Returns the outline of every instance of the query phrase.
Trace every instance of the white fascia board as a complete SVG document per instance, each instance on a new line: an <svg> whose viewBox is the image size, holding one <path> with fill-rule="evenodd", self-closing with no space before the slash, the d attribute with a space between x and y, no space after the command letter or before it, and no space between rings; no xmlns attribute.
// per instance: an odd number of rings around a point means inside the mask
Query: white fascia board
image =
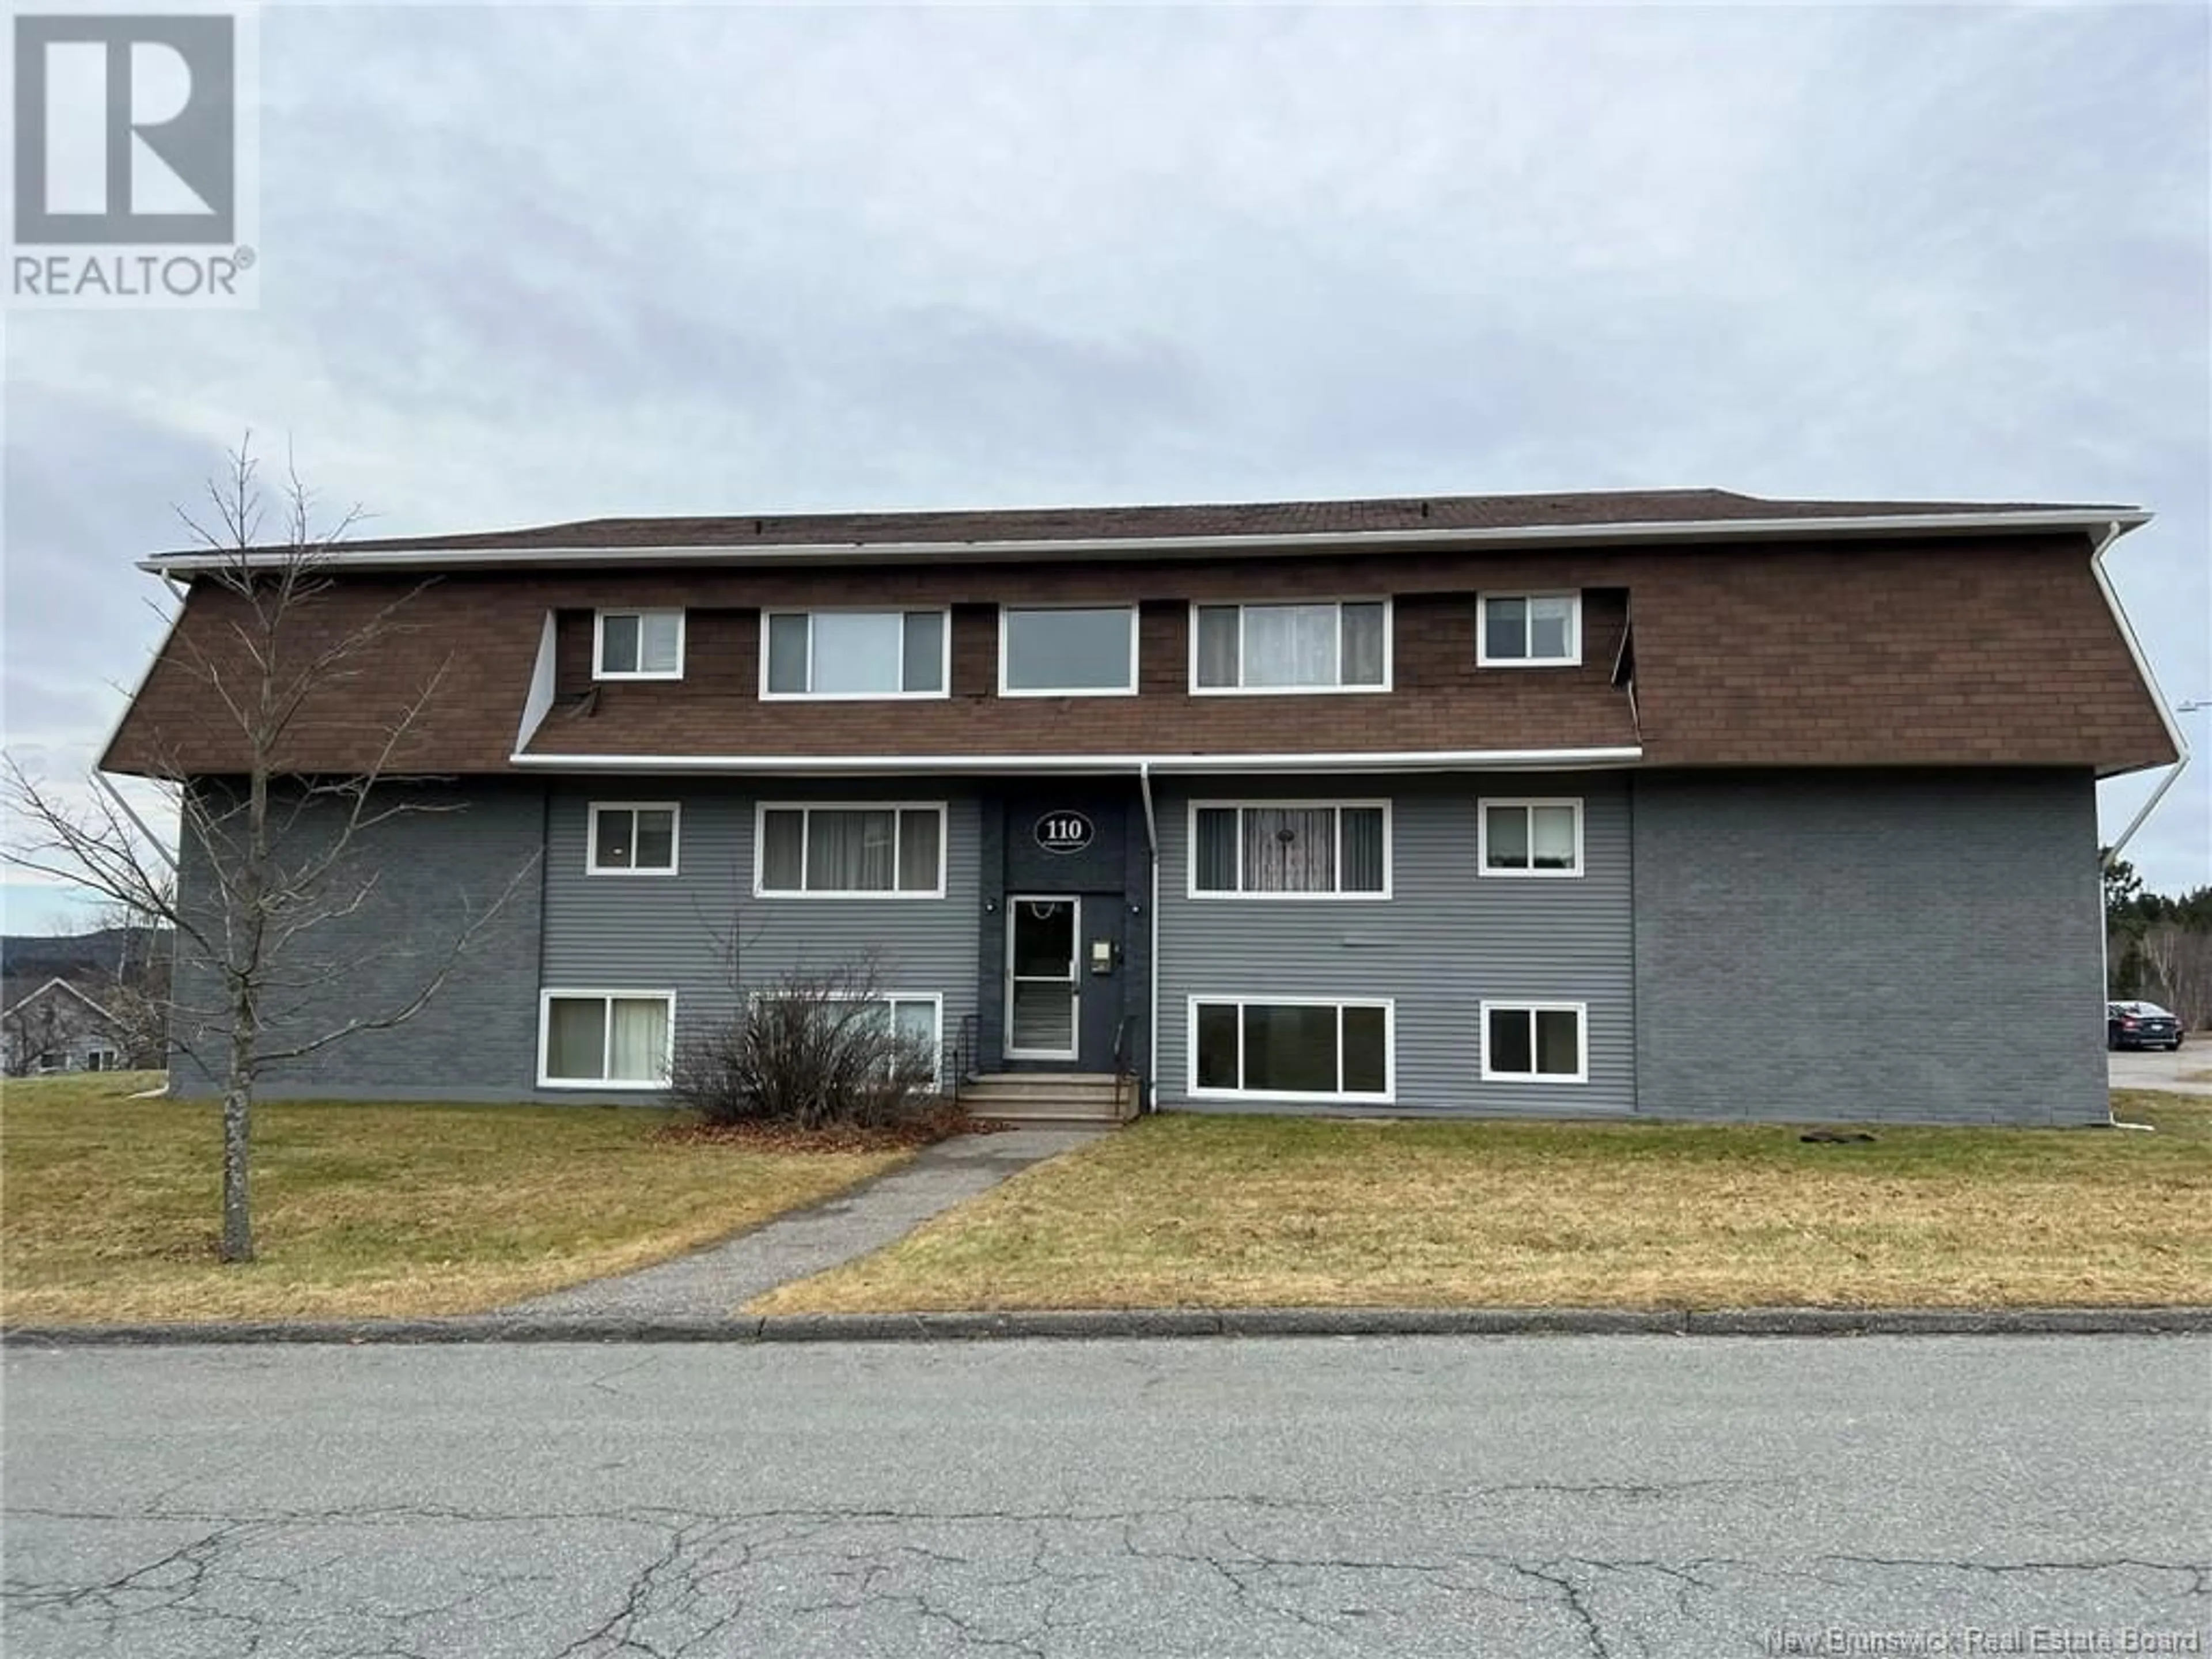
<svg viewBox="0 0 2212 1659"><path fill-rule="evenodd" d="M1141 756L884 756L881 757L514 754L508 758L517 767L580 772L878 775L903 773L1100 775L1244 772L1293 774L1329 772L1587 769L1633 765L1643 757L1641 745L1580 749L1411 751L1350 753Z"/></svg>
<svg viewBox="0 0 2212 1659"><path fill-rule="evenodd" d="M574 564L593 570L622 564L841 565L859 558L871 562L957 564L1028 561L1139 559L1184 555L1269 557L1307 552L1662 543L1684 540L1829 538L2045 529L2098 532L2117 522L2130 529L2150 520L2148 512L2130 508L1651 522L1378 531L1033 539L1000 542L871 542L605 547L587 545L525 549L426 548L337 552L337 570L532 568ZM156 574L195 574L237 567L240 555L160 555L140 562L140 569ZM287 556L280 550L258 562L279 562Z"/></svg>
<svg viewBox="0 0 2212 1659"><path fill-rule="evenodd" d="M2191 754L2190 745L2172 708L2159 684L2154 671L2104 566L2105 555L2112 543L2139 522L2115 517L2106 520L2094 542L2090 567L2113 620L2119 631L2144 687L2157 708L2166 731L2177 752L2177 765L2186 763Z"/></svg>

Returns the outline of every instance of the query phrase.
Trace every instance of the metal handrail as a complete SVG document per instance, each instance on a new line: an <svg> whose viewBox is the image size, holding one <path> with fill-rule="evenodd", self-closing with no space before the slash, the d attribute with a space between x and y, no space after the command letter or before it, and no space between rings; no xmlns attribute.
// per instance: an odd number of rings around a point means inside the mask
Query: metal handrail
<svg viewBox="0 0 2212 1659"><path fill-rule="evenodd" d="M1117 1100L1125 1087L1137 1091L1135 1097L1141 1106L1141 1080L1132 1062L1133 1048L1132 1036L1138 1017L1132 1013L1123 1013L1117 1024L1111 1063L1116 1084Z"/></svg>

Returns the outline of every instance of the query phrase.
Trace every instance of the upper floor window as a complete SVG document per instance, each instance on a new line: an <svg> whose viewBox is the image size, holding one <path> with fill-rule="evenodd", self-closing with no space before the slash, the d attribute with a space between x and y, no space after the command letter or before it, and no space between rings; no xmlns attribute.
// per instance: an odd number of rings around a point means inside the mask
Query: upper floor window
<svg viewBox="0 0 2212 1659"><path fill-rule="evenodd" d="M681 678L683 669L685 613L680 610L650 610L643 611L600 611L596 614L594 674L598 679L650 678Z"/></svg>
<svg viewBox="0 0 2212 1659"><path fill-rule="evenodd" d="M830 611L764 612L763 694L764 697L880 698L944 696L947 690L949 632L945 611Z"/></svg>
<svg viewBox="0 0 2212 1659"><path fill-rule="evenodd" d="M945 806L941 804L869 804L830 806L763 805L760 809L756 893L765 896L814 896L941 897L945 890Z"/></svg>
<svg viewBox="0 0 2212 1659"><path fill-rule="evenodd" d="M1388 600L1310 604L1200 605L1194 607L1191 684L1195 692L1356 690L1388 690L1390 668L1390 609Z"/></svg>
<svg viewBox="0 0 2212 1659"><path fill-rule="evenodd" d="M1516 595L1486 594L1480 597L1478 659L1480 665L1572 665L1581 662L1579 592Z"/></svg>
<svg viewBox="0 0 2212 1659"><path fill-rule="evenodd" d="M1133 606L1091 608L1072 607L1004 608L1000 613L1000 693L1003 696L1128 695L1137 691L1137 611Z"/></svg>
<svg viewBox="0 0 2212 1659"><path fill-rule="evenodd" d="M587 870L592 874L676 873L678 807L673 803L594 803L590 809L590 853Z"/></svg>
<svg viewBox="0 0 2212 1659"><path fill-rule="evenodd" d="M1235 896L1267 897L1389 896L1389 811L1387 802L1334 803L1279 802L1234 805L1200 802L1192 806L1191 896Z"/></svg>
<svg viewBox="0 0 2212 1659"><path fill-rule="evenodd" d="M1485 799L1480 803L1480 872L1486 876L1580 876L1583 872L1583 811L1578 799L1509 800Z"/></svg>

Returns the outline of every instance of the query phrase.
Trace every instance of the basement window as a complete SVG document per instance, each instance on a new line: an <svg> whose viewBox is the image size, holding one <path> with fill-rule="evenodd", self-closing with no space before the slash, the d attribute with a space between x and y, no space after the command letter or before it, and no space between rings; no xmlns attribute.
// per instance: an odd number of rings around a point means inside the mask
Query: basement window
<svg viewBox="0 0 2212 1659"><path fill-rule="evenodd" d="M542 994L539 1085L550 1088L591 1087L659 1088L665 1086L672 1060L674 992L549 990Z"/></svg>
<svg viewBox="0 0 2212 1659"><path fill-rule="evenodd" d="M1586 1004L1577 1003L1499 1003L1482 1002L1482 1079L1490 1081L1580 1083L1587 1081Z"/></svg>
<svg viewBox="0 0 2212 1659"><path fill-rule="evenodd" d="M1387 1103L1392 1098L1393 1005L1387 1000L1346 1002L1279 998L1267 1000L1193 998L1190 1004L1190 1091L1194 1097L1249 1095L1275 1098Z"/></svg>

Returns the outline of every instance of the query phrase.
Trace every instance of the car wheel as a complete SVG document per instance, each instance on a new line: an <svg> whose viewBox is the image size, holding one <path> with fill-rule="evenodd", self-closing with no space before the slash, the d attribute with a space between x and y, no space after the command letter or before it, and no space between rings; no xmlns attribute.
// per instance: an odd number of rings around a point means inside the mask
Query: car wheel
<svg viewBox="0 0 2212 1659"><path fill-rule="evenodd" d="M2179 1039L2165 1046L2168 1053L2178 1053L2183 1046Z"/></svg>

